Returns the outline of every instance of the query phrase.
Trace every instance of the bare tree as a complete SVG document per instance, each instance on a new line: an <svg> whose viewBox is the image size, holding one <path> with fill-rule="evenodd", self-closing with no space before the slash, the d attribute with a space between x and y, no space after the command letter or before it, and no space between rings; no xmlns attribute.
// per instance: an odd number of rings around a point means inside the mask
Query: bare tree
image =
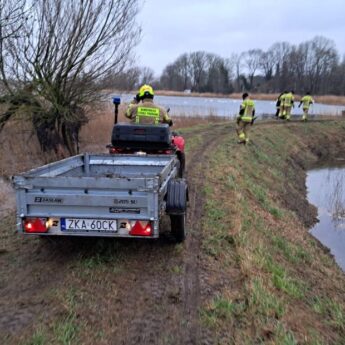
<svg viewBox="0 0 345 345"><path fill-rule="evenodd" d="M273 52L272 53L275 64L275 89L279 92L287 87L289 75L288 74L288 68L287 70L289 56L291 52L292 48L291 44L287 42L278 42L274 44L269 50Z"/></svg>
<svg viewBox="0 0 345 345"><path fill-rule="evenodd" d="M151 84L155 81L154 72L152 68L144 66L146 67L142 67L139 71L140 71L139 83L140 85L147 84ZM138 84L137 86L139 86Z"/></svg>
<svg viewBox="0 0 345 345"><path fill-rule="evenodd" d="M203 90L203 86L206 82L206 69L207 59L206 57L207 53L203 51L197 51L199 52L194 52L190 54L189 64L192 87L192 90L198 92L202 92Z"/></svg>
<svg viewBox="0 0 345 345"><path fill-rule="evenodd" d="M233 66L234 73L235 79L235 85L236 91L242 91L243 89L241 82L241 77L243 66L243 59L242 61L243 54L241 54L233 53L230 57L229 62L231 66Z"/></svg>
<svg viewBox="0 0 345 345"><path fill-rule="evenodd" d="M108 89L124 91L131 91L135 89L139 84L141 80L139 80L141 72L139 67L134 66L127 68L119 73L115 71L109 70L106 74L99 82L99 87L104 89Z"/></svg>
<svg viewBox="0 0 345 345"><path fill-rule="evenodd" d="M174 63L167 65L164 69L160 78L160 84L163 89L180 91L184 90L184 83L183 79L179 73L179 70L175 63Z"/></svg>
<svg viewBox="0 0 345 345"><path fill-rule="evenodd" d="M26 18L27 11L25 10L26 0L1 0L0 3L0 72L3 80L7 89L10 89L6 78L5 77L4 54L4 46L7 40L16 35L22 27L23 24Z"/></svg>
<svg viewBox="0 0 345 345"><path fill-rule="evenodd" d="M254 49L247 51L243 56L244 67L247 69L249 81L249 89L251 90L253 87L253 83L254 77L256 73L259 69L260 68L261 58L263 53L262 50L258 49Z"/></svg>
<svg viewBox="0 0 345 345"><path fill-rule="evenodd" d="M26 100L35 98L35 105L33 115L33 122L44 149L49 138L47 133L52 134L67 148L70 153L75 153L74 143L81 126L88 121L81 107L96 101L101 97L99 80L111 69L115 74L121 72L125 67L133 47L137 44L140 37L140 30L136 24L135 19L138 9L138 0L35 0L30 14L21 24L17 35L11 37L5 42L2 56L4 63L4 72L1 80L9 93L16 94L20 90L22 95L26 95ZM12 83L8 82L13 79Z"/></svg>
<svg viewBox="0 0 345 345"><path fill-rule="evenodd" d="M270 81L272 79L274 71L275 64L273 51L271 50L266 51L268 52L264 52L261 54L260 61L260 66L264 74L264 76L266 81Z"/></svg>

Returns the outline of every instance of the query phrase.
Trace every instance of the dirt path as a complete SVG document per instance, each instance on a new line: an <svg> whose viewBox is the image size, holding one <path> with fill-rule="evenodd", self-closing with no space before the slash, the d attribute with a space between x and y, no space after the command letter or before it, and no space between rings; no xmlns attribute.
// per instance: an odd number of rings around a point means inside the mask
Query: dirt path
<svg viewBox="0 0 345 345"><path fill-rule="evenodd" d="M4 216L9 212L14 209L15 205L15 196L12 188L9 181L7 181L1 177L0 178L0 219Z"/></svg>
<svg viewBox="0 0 345 345"><path fill-rule="evenodd" d="M203 142L189 152L187 162L187 176L190 192L190 203L188 212L187 227L190 233L185 243L181 245L175 245L167 232L158 241L119 241L80 239L64 240L57 244L43 243L38 239L19 237L13 230L14 223L13 216L7 218L0 232L7 232L2 239L6 245L6 250L0 253L0 337L6 340L1 344L17 344L28 339L39 329L43 336L54 344L59 336L59 324L66 324L66 319L76 330L76 344L212 344L211 338L204 334L199 322L200 284L200 277L203 273L200 264L200 254L201 219L203 208L203 171L208 168L208 158L214 149L229 132L229 127L221 126L197 131ZM163 219L162 227L169 228L169 219ZM3 227L13 227L10 232Z"/></svg>

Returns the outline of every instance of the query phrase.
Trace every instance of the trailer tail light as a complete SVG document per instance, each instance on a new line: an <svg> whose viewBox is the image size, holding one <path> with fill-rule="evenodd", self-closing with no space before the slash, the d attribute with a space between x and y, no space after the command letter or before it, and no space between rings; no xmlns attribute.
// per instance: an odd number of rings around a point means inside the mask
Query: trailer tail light
<svg viewBox="0 0 345 345"><path fill-rule="evenodd" d="M110 147L109 149L109 153L112 154L117 153L117 149L113 147Z"/></svg>
<svg viewBox="0 0 345 345"><path fill-rule="evenodd" d="M152 234L152 226L150 222L144 221L136 221L134 225L131 229L129 233L130 235L135 236L151 236Z"/></svg>
<svg viewBox="0 0 345 345"><path fill-rule="evenodd" d="M45 233L47 232L49 227L47 218L27 218L23 220L23 224L24 230L26 233Z"/></svg>

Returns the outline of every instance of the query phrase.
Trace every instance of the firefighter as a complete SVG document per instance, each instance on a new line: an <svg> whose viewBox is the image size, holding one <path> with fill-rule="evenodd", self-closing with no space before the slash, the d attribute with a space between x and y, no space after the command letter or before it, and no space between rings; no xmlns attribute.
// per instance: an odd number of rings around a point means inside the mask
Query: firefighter
<svg viewBox="0 0 345 345"><path fill-rule="evenodd" d="M307 92L305 96L303 96L298 107L300 108L303 103L303 112L302 121L307 121L308 119L308 114L310 106L310 105L314 103L314 101L311 95L310 96L310 92Z"/></svg>
<svg viewBox="0 0 345 345"><path fill-rule="evenodd" d="M153 103L154 93L153 88L149 85L144 84L140 89L138 93L134 100L130 103L125 114L126 117L132 120L133 123L140 124L152 124L167 123L170 127L173 124L165 109Z"/></svg>
<svg viewBox="0 0 345 345"><path fill-rule="evenodd" d="M294 91L289 91L291 92L286 92L282 97L283 109L282 114L282 118L284 118L289 121L291 116L291 111L294 106Z"/></svg>
<svg viewBox="0 0 345 345"><path fill-rule="evenodd" d="M240 109L239 114L237 118L237 132L239 140L238 143L243 144L241 143L246 144L249 142L248 132L249 128L249 125L253 125L255 119L254 114L255 116L255 106L254 101L250 98L248 93L244 93L242 96L243 101L241 105L240 104Z"/></svg>
<svg viewBox="0 0 345 345"><path fill-rule="evenodd" d="M276 112L275 116L278 118L282 117L279 115L282 114L282 107L283 109L282 102L282 98L285 93L286 92L282 92L278 97L276 101Z"/></svg>

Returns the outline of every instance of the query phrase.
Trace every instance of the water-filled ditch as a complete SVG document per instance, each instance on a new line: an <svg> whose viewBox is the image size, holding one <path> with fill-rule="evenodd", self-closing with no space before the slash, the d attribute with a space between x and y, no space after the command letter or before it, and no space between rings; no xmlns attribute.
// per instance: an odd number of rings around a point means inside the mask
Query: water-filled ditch
<svg viewBox="0 0 345 345"><path fill-rule="evenodd" d="M338 265L345 271L345 164L341 166L325 167L315 169L308 171L306 183L308 192L308 198L309 202L318 208L318 216L319 222L310 230L311 234L321 242L325 246L329 248L331 253L334 257Z"/></svg>

